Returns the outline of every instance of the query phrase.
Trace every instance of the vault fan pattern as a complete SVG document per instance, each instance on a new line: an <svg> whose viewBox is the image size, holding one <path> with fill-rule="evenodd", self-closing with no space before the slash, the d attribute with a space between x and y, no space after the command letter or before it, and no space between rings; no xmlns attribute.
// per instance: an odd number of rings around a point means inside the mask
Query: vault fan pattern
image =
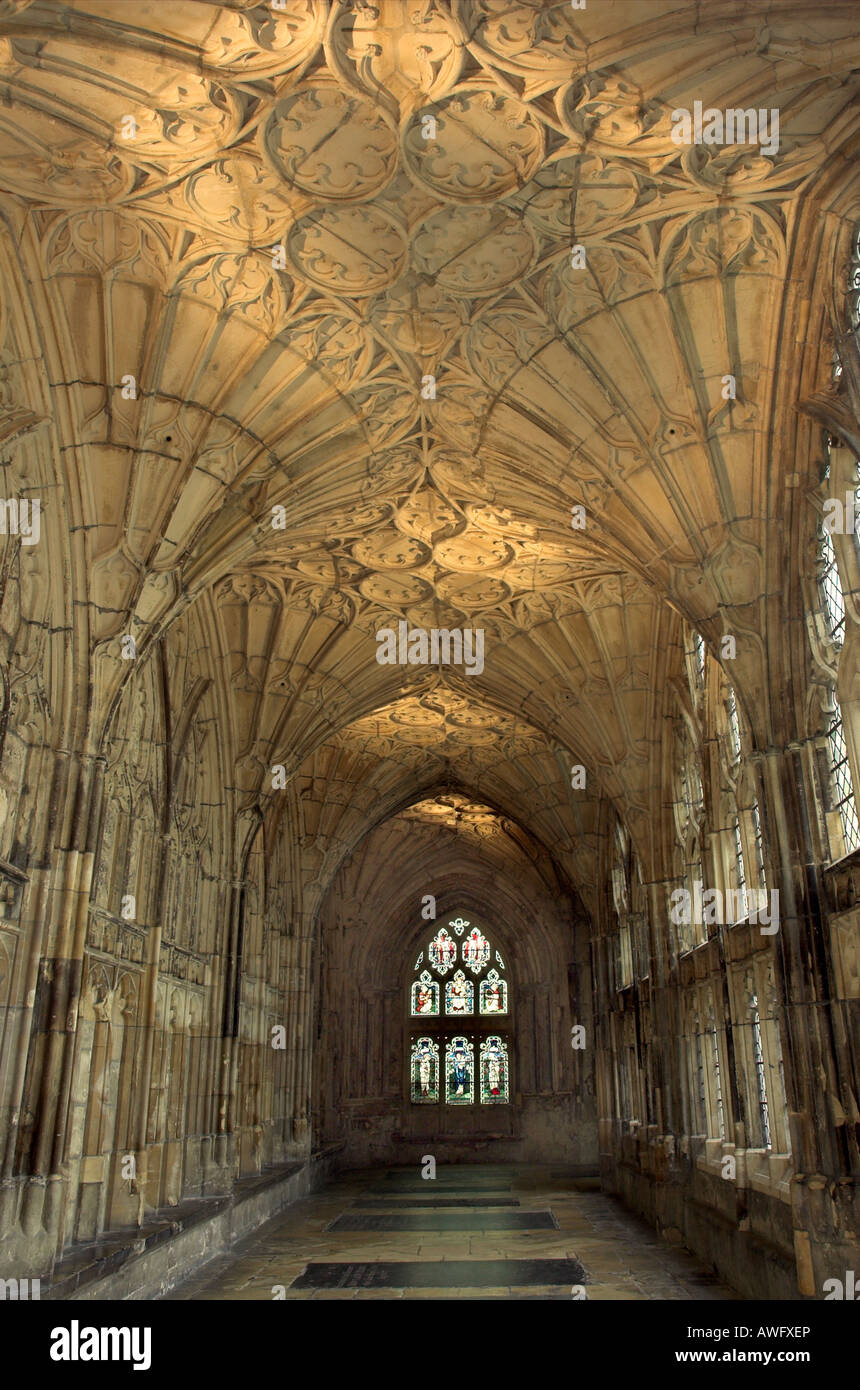
<svg viewBox="0 0 860 1390"><path fill-rule="evenodd" d="M847 814L860 745L860 568L850 535L833 539L845 631L835 643L818 582L822 498L853 487L860 439L857 268L860 35L854 1L553 3L548 0L170 0L0 0L0 444L4 497L40 501L41 540L0 534L0 1003L3 1007L1 1232L17 1268L46 1273L79 1247L291 1160L312 1167L341 1142L351 1162L420 1154L466 1063L473 1092L446 1138L456 1159L493 1140L505 1155L601 1165L606 1183L763 1296L813 1295L856 1236L857 875ZM426 899L484 933L510 973L512 1014L492 1036L420 1034L403 1008L429 934ZM483 668L378 663L376 633L407 627L484 632ZM673 110L779 107L779 145L676 143ZM744 920L673 922L667 903L698 886L723 894L779 891L781 928L771 937ZM694 1213L719 1208L722 1157L732 1158L737 1234L722 1251ZM841 801L827 790L838 744Z"/></svg>

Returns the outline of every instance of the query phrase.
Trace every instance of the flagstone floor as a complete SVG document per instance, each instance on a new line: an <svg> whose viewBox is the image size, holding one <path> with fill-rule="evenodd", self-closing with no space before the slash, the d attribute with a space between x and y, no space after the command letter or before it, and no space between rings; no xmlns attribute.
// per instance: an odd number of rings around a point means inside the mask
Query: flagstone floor
<svg viewBox="0 0 860 1390"><path fill-rule="evenodd" d="M196 1300L506 1298L510 1299L669 1300L740 1299L686 1251L671 1247L648 1226L598 1189L597 1180L578 1178L548 1166L461 1166L441 1168L435 1180L422 1180L417 1169L354 1171L342 1174L324 1188L299 1201L177 1287L167 1298Z"/></svg>

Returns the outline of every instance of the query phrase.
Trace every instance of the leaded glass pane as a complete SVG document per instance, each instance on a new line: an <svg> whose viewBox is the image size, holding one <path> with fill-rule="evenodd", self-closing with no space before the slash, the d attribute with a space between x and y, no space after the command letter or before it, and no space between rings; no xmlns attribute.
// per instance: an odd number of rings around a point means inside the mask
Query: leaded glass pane
<svg viewBox="0 0 860 1390"><path fill-rule="evenodd" d="M721 1074L718 1036L712 1022L711 1033L713 1074L714 1078L714 1092L716 1104L719 1133L721 1138L725 1139L725 1123L722 1092Z"/></svg>
<svg viewBox="0 0 860 1390"><path fill-rule="evenodd" d="M717 1105L717 1125L720 1132L720 1138L725 1138L725 1113L722 1107L722 1075L720 1067L720 1041L717 1036L717 1021L714 1015L714 1007L711 1003L707 1016L711 1043L711 1065L714 1075L714 1099Z"/></svg>
<svg viewBox="0 0 860 1390"><path fill-rule="evenodd" d="M472 1104L474 1099L474 1053L472 1043L463 1036L452 1038L446 1049L446 1099L449 1104Z"/></svg>
<svg viewBox="0 0 860 1390"><path fill-rule="evenodd" d="M439 984L433 980L426 969L412 985L411 998L411 1011L413 1016L424 1015L435 1016L439 1014Z"/></svg>
<svg viewBox="0 0 860 1390"><path fill-rule="evenodd" d="M756 861L759 884L760 888L766 888L766 876L763 847L763 835L758 801L753 801L752 812Z"/></svg>
<svg viewBox="0 0 860 1390"><path fill-rule="evenodd" d="M421 1037L413 1042L411 1060L411 1100L417 1104L439 1103L439 1046L433 1039L428 1037Z"/></svg>
<svg viewBox="0 0 860 1390"><path fill-rule="evenodd" d="M701 1028L698 1013L693 1016L693 1023L695 1043L695 1067L696 1095L700 1129L702 1133L707 1133L708 1126L704 1072L704 1063L702 1049Z"/></svg>
<svg viewBox="0 0 860 1390"><path fill-rule="evenodd" d="M837 704L828 732L831 754L831 768L835 805L840 814L846 851L850 852L857 848L860 843L860 827L854 797L851 773L840 710Z"/></svg>
<svg viewBox="0 0 860 1390"><path fill-rule="evenodd" d="M746 917L748 910L748 902L746 876L739 820L736 816L733 829L734 837L738 899L743 917Z"/></svg>
<svg viewBox="0 0 860 1390"><path fill-rule="evenodd" d="M507 983L499 976L494 967L480 983L479 990L479 1008L480 1014L507 1014Z"/></svg>
<svg viewBox="0 0 860 1390"><path fill-rule="evenodd" d="M475 974L479 974L485 965L489 963L491 954L490 943L477 928L473 928L462 944L462 958L465 965Z"/></svg>
<svg viewBox="0 0 860 1390"><path fill-rule="evenodd" d="M474 1013L474 985L472 981L466 979L461 969L457 970L452 980L445 985L445 1006L446 1014L470 1015Z"/></svg>
<svg viewBox="0 0 860 1390"><path fill-rule="evenodd" d="M729 685L727 702L732 761L736 762L741 756L741 740L739 720L735 695L733 688Z"/></svg>
<svg viewBox="0 0 860 1390"><path fill-rule="evenodd" d="M685 652L688 684L694 701L697 701L699 693L703 688L705 667L705 644L703 639L697 631L689 629L685 641Z"/></svg>
<svg viewBox="0 0 860 1390"><path fill-rule="evenodd" d="M459 1106L476 1104L480 1098L486 1103L509 1103L507 1037L490 1033L496 1019L505 1027L510 1005L508 981L498 972L504 971L504 961L480 929L461 916L446 918L444 926L428 929L434 932L415 961L416 977L409 985L410 1018L424 1020L422 1037L410 1032L410 1097L415 1104L441 1103ZM447 1020L457 1018L476 1030L469 1035L450 1033ZM494 955L498 968L490 965Z"/></svg>
<svg viewBox="0 0 860 1390"><path fill-rule="evenodd" d="M446 974L455 964L458 945L443 926L430 942L428 955L431 965L442 975Z"/></svg>
<svg viewBox="0 0 860 1390"><path fill-rule="evenodd" d="M696 672L699 683L703 683L705 670L705 644L703 639L699 633L694 631L693 635Z"/></svg>
<svg viewBox="0 0 860 1390"><path fill-rule="evenodd" d="M481 1104L507 1103L509 1099L509 1074L507 1050L506 1045L499 1036L490 1036L483 1041L480 1047L481 1095Z"/></svg>
<svg viewBox="0 0 860 1390"><path fill-rule="evenodd" d="M753 1056L757 1085L759 1114L763 1147L767 1149L771 1147L769 1112L759 1013L757 1000L757 996L753 996L751 1008L752 1027Z"/></svg>
<svg viewBox="0 0 860 1390"><path fill-rule="evenodd" d="M848 299L850 319L855 330L860 326L860 231L855 237L850 264L849 281L849 299Z"/></svg>
<svg viewBox="0 0 860 1390"><path fill-rule="evenodd" d="M838 649L843 645L845 629L845 610L843 592L831 535L823 527L819 525L819 583L828 630L829 637Z"/></svg>

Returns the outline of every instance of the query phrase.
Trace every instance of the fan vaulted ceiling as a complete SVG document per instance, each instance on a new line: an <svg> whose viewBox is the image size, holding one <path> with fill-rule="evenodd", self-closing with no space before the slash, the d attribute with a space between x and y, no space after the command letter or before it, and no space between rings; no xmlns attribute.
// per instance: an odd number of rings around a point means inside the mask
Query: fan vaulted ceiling
<svg viewBox="0 0 860 1390"><path fill-rule="evenodd" d="M709 4L651 0L587 5L470 0L287 1L283 4L7 2L0 6L0 189L17 257L4 308L15 350L3 359L8 433L38 452L57 417L77 442L55 446L71 531L81 532L96 691L95 738L129 673L116 658L121 633L134 632L141 650L205 595L216 612L240 798L259 799L272 763L327 786L328 819L317 828L334 861L385 814L400 813L417 790L458 787L497 814L520 814L585 889L600 788L645 840L661 697L683 614L715 642L726 630L740 636L736 683L763 740L771 718L762 653L787 488L804 485L791 415L802 390L818 223L849 217L844 194L857 144L860 44L854 3ZM484 672L378 665L375 631L404 617L411 625L484 628ZM671 111L698 101L719 107L780 106L780 151L672 143ZM566 785L572 760L589 766L589 790L572 808ZM586 530L571 529L574 505L586 507ZM571 266L571 244L585 246L586 268ZM736 377L737 400L722 398L724 375ZM38 394L43 415L14 405Z"/></svg>

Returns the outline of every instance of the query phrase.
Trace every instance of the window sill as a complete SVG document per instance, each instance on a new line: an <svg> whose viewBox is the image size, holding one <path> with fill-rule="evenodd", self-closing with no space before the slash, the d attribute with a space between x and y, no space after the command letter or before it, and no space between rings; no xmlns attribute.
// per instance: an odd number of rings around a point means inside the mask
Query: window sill
<svg viewBox="0 0 860 1390"><path fill-rule="evenodd" d="M696 1161L697 1168L709 1174L734 1183L738 1187L751 1189L777 1198L785 1203L790 1203L790 1182L793 1172L790 1154L779 1154L765 1149L736 1149L732 1143L708 1138L705 1142L705 1151ZM736 1165L735 1178L725 1178L724 1173L724 1159L732 1157Z"/></svg>

